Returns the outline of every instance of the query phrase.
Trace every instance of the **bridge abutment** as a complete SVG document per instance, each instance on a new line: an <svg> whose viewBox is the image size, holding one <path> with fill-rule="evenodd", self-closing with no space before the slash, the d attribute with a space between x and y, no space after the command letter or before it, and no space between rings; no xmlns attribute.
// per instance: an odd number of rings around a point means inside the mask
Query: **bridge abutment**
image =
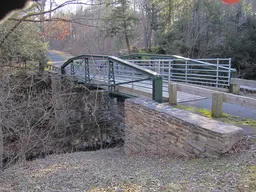
<svg viewBox="0 0 256 192"><path fill-rule="evenodd" d="M54 112L54 125L57 132L55 135L59 138L65 138L66 142L66 145L70 145L75 150L92 150L102 148L106 148L121 144L123 143L124 137L124 99L111 97L108 91L103 90L98 87L87 86L83 84L76 84L68 78L62 77L58 74L53 72L49 73L51 79L52 91L52 105Z"/></svg>
<svg viewBox="0 0 256 192"><path fill-rule="evenodd" d="M129 99L125 101L125 121L126 125L125 130L125 142L124 149L127 154L134 153L149 153L161 155L181 155L191 157L217 157L227 152L243 137L242 128L227 124L179 109L173 108L166 104L160 104L150 100L138 98L134 99Z"/></svg>

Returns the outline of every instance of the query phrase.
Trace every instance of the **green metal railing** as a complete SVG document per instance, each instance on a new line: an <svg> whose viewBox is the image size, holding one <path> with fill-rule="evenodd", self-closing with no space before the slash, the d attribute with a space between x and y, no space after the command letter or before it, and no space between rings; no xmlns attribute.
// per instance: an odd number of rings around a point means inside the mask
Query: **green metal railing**
<svg viewBox="0 0 256 192"><path fill-rule="evenodd" d="M137 82L147 81L151 80L152 90L152 96L153 100L161 103L163 100L163 79L158 73L127 61L114 56L98 55L82 55L75 57L71 58L64 63L61 67L61 74L68 74L76 77L82 81L87 84L93 84L93 80L97 79L103 85L108 87L110 92L114 92L116 91L115 87L119 85L137 83L136 87L141 85Z"/></svg>

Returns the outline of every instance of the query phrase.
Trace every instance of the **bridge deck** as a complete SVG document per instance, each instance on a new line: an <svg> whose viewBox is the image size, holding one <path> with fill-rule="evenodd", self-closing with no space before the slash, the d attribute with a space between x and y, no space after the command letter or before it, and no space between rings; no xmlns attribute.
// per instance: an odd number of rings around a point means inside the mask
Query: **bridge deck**
<svg viewBox="0 0 256 192"><path fill-rule="evenodd" d="M132 84L127 84L119 85L126 94L130 93L134 91L139 91L140 93L144 93L146 97L147 95L149 98L152 93L152 81L145 81L141 82L137 82ZM185 102L198 100L202 99L206 99L203 97L191 94L178 91L178 99L177 97L178 102ZM58 54L51 52L49 55L52 61L51 64L57 67L60 67L65 61L58 56ZM169 98L168 89L168 82L163 82L163 96L166 100L167 99ZM85 79L84 70L79 70L77 71L76 72L75 77L79 79L82 83ZM106 82L103 76L97 75L96 74L93 78L95 83L95 79L96 80L98 84L103 84ZM115 79L116 84L126 81L130 81L132 79L127 78L123 78L118 76ZM66 67L69 68L69 67L70 66Z"/></svg>
<svg viewBox="0 0 256 192"><path fill-rule="evenodd" d="M137 82L132 84L128 84L118 85L120 86L128 89L121 89L127 93L131 92L131 89L139 91L146 94L145 95L145 96L149 96L151 99L152 87L152 81L148 80L149 81ZM203 99L205 99L205 97L198 96L193 94L186 93L178 91L177 100L177 102L181 103L182 102L193 101ZM166 100L167 99L169 98L168 87L168 82L163 82L163 96ZM96 82L99 84L104 84L106 81L103 79L106 78L99 75L96 75L92 78L94 79L94 83ZM76 71L75 77L79 79L82 83L83 82L85 78L84 72L83 70L79 71ZM132 79L127 78L115 77L115 80L116 84L126 81L130 81Z"/></svg>

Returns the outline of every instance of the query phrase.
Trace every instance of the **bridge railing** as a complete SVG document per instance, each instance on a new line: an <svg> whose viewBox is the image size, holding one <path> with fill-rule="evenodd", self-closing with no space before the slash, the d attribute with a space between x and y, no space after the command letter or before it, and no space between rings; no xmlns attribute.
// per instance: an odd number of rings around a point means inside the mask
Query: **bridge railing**
<svg viewBox="0 0 256 192"><path fill-rule="evenodd" d="M128 61L144 67L157 72L163 77L164 81L170 82L172 81L195 84L213 87L225 88L229 88L230 86L231 77L234 77L236 70L231 68L231 59L225 59L220 58L212 59L192 59L179 56L175 55L170 55L172 56L164 55L161 59L161 55L153 54L148 54L150 55L145 54L139 55L141 54L134 54L123 58L129 59Z"/></svg>
<svg viewBox="0 0 256 192"><path fill-rule="evenodd" d="M163 82L162 78L158 73L140 66L136 64L130 62L113 56L93 55L83 55L76 57L72 58L67 61L62 65L61 70L62 74L70 75L76 77L78 80L87 84L91 84L99 86L103 86L108 87L110 92L115 92L117 86L122 86L142 90L146 92L152 93L152 96L155 101L162 102L162 87Z"/></svg>
<svg viewBox="0 0 256 192"><path fill-rule="evenodd" d="M204 58L202 59L196 59L196 60L209 63L219 65L225 67L232 68L231 65L231 58Z"/></svg>
<svg viewBox="0 0 256 192"><path fill-rule="evenodd" d="M237 70L232 69L231 66L231 59L230 61L230 65L228 66L223 66L218 59L216 64L215 64L203 61L187 58L186 58L179 56L174 56L178 59L174 59L172 63L174 69L174 73L178 74L177 75L173 80L175 81L195 84L204 85L212 87L228 88L230 85L231 78L232 72Z"/></svg>

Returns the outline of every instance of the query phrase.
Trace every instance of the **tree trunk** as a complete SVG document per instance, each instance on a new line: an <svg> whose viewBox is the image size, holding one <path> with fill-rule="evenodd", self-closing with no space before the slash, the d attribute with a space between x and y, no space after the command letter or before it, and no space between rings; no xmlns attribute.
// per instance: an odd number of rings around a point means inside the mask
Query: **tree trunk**
<svg viewBox="0 0 256 192"><path fill-rule="evenodd" d="M131 53L131 50L130 43L127 35L125 38L128 51L128 53Z"/></svg>
<svg viewBox="0 0 256 192"><path fill-rule="evenodd" d="M40 16L40 29L43 34L44 31L44 24L45 16L46 15L42 14ZM42 0L40 4L40 12L44 12L45 10L45 8L46 0Z"/></svg>
<svg viewBox="0 0 256 192"><path fill-rule="evenodd" d="M52 0L50 0L50 10L52 10L52 6L53 4ZM52 12L50 12L49 15L49 19L53 18L52 17Z"/></svg>
<svg viewBox="0 0 256 192"><path fill-rule="evenodd" d="M126 28L125 31L125 39L128 51L128 53L131 53L131 49L129 39Z"/></svg>
<svg viewBox="0 0 256 192"><path fill-rule="evenodd" d="M44 71L45 63L41 61L39 61L39 74L42 75L44 74Z"/></svg>
<svg viewBox="0 0 256 192"><path fill-rule="evenodd" d="M150 29L148 37L148 49L150 53L152 50L152 29Z"/></svg>
<svg viewBox="0 0 256 192"><path fill-rule="evenodd" d="M45 16L46 15L42 14L40 16L40 29L41 33L44 33L44 24ZM39 61L39 74L42 75L43 75L44 71L45 64L44 61ZM41 0L40 4L39 2L40 6L40 12L45 12L46 1L48 0ZM45 41L43 37L42 40L43 41ZM51 5L51 2L50 3Z"/></svg>

